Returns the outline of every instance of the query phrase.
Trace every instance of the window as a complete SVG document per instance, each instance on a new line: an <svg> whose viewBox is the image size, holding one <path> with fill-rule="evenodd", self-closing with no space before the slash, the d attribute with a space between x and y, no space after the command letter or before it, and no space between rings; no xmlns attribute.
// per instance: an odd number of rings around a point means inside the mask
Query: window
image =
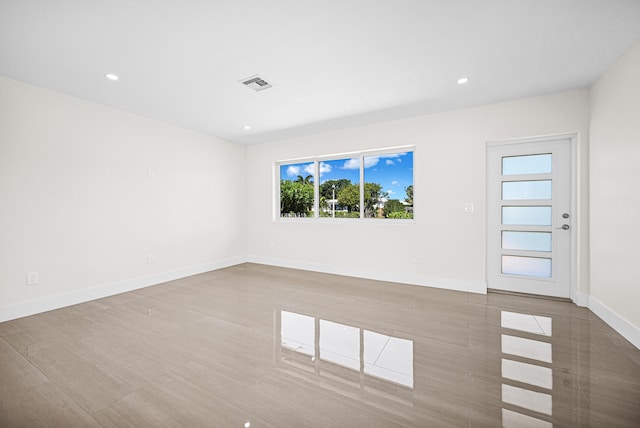
<svg viewBox="0 0 640 428"><path fill-rule="evenodd" d="M320 204L320 209L319 213L320 217L343 218L360 218L360 158L343 158L334 160L320 161L319 164L321 177L319 186Z"/></svg>
<svg viewBox="0 0 640 428"><path fill-rule="evenodd" d="M369 156L364 157L364 216L368 218L385 218L408 219L413 218L413 151Z"/></svg>
<svg viewBox="0 0 640 428"><path fill-rule="evenodd" d="M405 220L414 218L413 203L413 163L414 151L413 147L402 147L394 149L362 152L342 156L338 155L295 161L276 163L279 175L276 201L279 200L279 218L374 219L396 219Z"/></svg>
<svg viewBox="0 0 640 428"><path fill-rule="evenodd" d="M315 162L308 163L286 164L280 165L280 217L313 217L315 201L314 183L315 169Z"/></svg>

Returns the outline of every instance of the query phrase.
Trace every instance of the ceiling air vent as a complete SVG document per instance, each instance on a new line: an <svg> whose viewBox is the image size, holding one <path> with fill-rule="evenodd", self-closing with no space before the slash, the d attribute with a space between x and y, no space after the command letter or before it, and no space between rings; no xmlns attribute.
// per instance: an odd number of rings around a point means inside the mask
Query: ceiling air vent
<svg viewBox="0 0 640 428"><path fill-rule="evenodd" d="M257 75L241 80L240 81L242 84L256 91L259 91L270 88L273 86L261 77Z"/></svg>

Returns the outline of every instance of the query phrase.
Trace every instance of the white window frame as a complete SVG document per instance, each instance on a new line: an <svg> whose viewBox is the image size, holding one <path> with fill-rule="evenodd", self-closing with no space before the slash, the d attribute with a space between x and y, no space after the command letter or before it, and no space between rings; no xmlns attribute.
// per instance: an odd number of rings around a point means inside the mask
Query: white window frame
<svg viewBox="0 0 640 428"><path fill-rule="evenodd" d="M413 178L412 183L415 192L415 163L416 146L412 145L375 149L309 157L288 159L274 162L273 167L274 188L273 195L273 220L284 222L306 222L341 223L364 223L403 224L415 224L416 217L414 204L413 219L364 218L364 157L381 156L400 153L413 152ZM337 218L320 217L320 179L319 168L321 162L345 159L358 158L360 163L359 174L360 200L360 215L356 218ZM314 163L314 217L280 217L280 184L281 180L280 171L282 165L299 164L304 163Z"/></svg>

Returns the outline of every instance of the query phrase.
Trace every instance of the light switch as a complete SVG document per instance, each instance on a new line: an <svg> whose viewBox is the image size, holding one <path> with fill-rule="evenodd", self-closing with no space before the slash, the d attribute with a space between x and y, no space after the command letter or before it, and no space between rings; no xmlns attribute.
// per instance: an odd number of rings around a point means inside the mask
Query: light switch
<svg viewBox="0 0 640 428"><path fill-rule="evenodd" d="M474 208L474 204L472 203L465 203L464 206L464 212L467 213L473 213L475 209Z"/></svg>
<svg viewBox="0 0 640 428"><path fill-rule="evenodd" d="M27 275L27 285L34 285L38 283L39 281L39 276L38 272L28 272Z"/></svg>

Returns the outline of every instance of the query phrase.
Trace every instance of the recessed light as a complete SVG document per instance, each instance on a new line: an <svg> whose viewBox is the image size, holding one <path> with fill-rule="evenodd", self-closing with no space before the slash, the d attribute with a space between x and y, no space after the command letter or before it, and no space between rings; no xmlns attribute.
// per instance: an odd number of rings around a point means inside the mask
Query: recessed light
<svg viewBox="0 0 640 428"><path fill-rule="evenodd" d="M462 77L457 80L457 82L460 86L461 85L468 83L469 79L468 77Z"/></svg>
<svg viewBox="0 0 640 428"><path fill-rule="evenodd" d="M106 78L113 81L116 81L120 78L116 75L111 73L108 73L104 75Z"/></svg>
<svg viewBox="0 0 640 428"><path fill-rule="evenodd" d="M244 128L246 130L250 130L251 128L251 126L247 125L245 125Z"/></svg>

